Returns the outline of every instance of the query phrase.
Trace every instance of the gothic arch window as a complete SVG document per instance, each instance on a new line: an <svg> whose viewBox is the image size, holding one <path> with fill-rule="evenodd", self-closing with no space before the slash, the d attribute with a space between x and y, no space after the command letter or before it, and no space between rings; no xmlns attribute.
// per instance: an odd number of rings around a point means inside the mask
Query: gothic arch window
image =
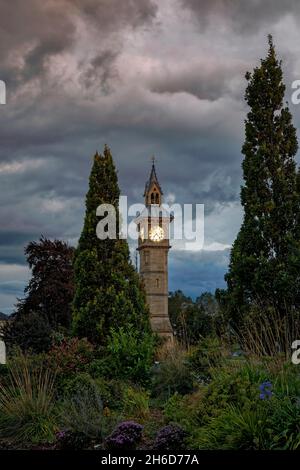
<svg viewBox="0 0 300 470"><path fill-rule="evenodd" d="M160 287L160 283L158 277L156 280L156 287L159 288Z"/></svg>
<svg viewBox="0 0 300 470"><path fill-rule="evenodd" d="M154 204L155 198L155 194L153 193L151 193L151 204Z"/></svg>
<svg viewBox="0 0 300 470"><path fill-rule="evenodd" d="M162 227L162 213L160 210L159 215L159 226Z"/></svg>
<svg viewBox="0 0 300 470"><path fill-rule="evenodd" d="M158 204L159 204L159 195L160 194L156 193L155 198L155 203Z"/></svg>

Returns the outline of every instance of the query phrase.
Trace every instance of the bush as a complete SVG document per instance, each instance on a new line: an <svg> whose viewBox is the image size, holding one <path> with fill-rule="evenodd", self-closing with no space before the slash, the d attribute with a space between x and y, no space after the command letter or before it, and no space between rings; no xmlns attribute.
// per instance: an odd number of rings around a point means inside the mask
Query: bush
<svg viewBox="0 0 300 470"><path fill-rule="evenodd" d="M284 399L276 399L272 401L273 412L271 418L271 423L273 438L272 449L288 450L300 450L300 411L299 400L292 400L287 397Z"/></svg>
<svg viewBox="0 0 300 470"><path fill-rule="evenodd" d="M211 377L211 369L221 365L224 357L225 353L224 347L218 337L207 337L201 340L200 340L197 346L191 349L188 355L188 362L197 377L198 381L208 381Z"/></svg>
<svg viewBox="0 0 300 470"><path fill-rule="evenodd" d="M119 424L112 433L105 441L105 448L109 450L118 450L116 449L125 450L134 450L140 441L142 436L143 426L132 421L126 421Z"/></svg>
<svg viewBox="0 0 300 470"><path fill-rule="evenodd" d="M242 409L238 407L230 405L225 409L216 417L211 419L209 424L200 429L198 437L197 447L200 449L215 450L262 450L270 448L271 432L269 426L270 423L268 407L258 406L251 408L246 408Z"/></svg>
<svg viewBox="0 0 300 470"><path fill-rule="evenodd" d="M118 330L111 329L107 347L108 352L108 356L107 360L110 364L111 376L133 381L142 384L146 384L149 380L151 367L153 362L154 346L154 338L152 334L146 333L142 334L129 325L127 329L121 328Z"/></svg>
<svg viewBox="0 0 300 470"><path fill-rule="evenodd" d="M177 393L170 397L164 407L164 415L167 422L175 423L181 426L188 434L192 435L197 427L202 426L205 422L207 412L206 408L205 397L206 390L203 386L192 394L182 396Z"/></svg>
<svg viewBox="0 0 300 470"><path fill-rule="evenodd" d="M124 388L123 403L123 412L127 418L133 418L141 420L145 420L149 415L149 392L145 390L140 388L136 388L132 386L128 386Z"/></svg>
<svg viewBox="0 0 300 470"><path fill-rule="evenodd" d="M42 352L46 352L50 349L52 341L51 337L52 329L46 316L41 313L33 312L23 314L6 323L2 330L3 338L8 348L9 353L15 347L19 348L24 352L32 352L37 354Z"/></svg>
<svg viewBox="0 0 300 470"><path fill-rule="evenodd" d="M164 358L162 362L155 365L153 369L152 384L152 396L162 400L166 400L172 395L177 392L183 395L192 392L194 389L194 382L192 374L188 366L186 358L186 354L183 350L176 346L169 349L169 352L166 358Z"/></svg>
<svg viewBox="0 0 300 470"><path fill-rule="evenodd" d="M90 375L94 378L104 378L102 377L108 378L112 376L112 370L110 361L110 357L107 356L106 351L104 357L98 358L93 359L88 365L87 371L88 371Z"/></svg>
<svg viewBox="0 0 300 470"><path fill-rule="evenodd" d="M0 436L10 438L14 441L24 443L35 443L52 442L54 438L56 426L56 411L54 399L54 374L50 371L46 370L42 367L30 368L30 362L26 356L20 356L18 360L9 366L9 382L4 384L0 383Z"/></svg>
<svg viewBox="0 0 300 470"><path fill-rule="evenodd" d="M87 367L94 357L94 348L86 339L70 338L64 338L61 342L53 346L49 352L47 358L49 367L53 367L54 364L58 374L67 376L75 373L84 371Z"/></svg>
<svg viewBox="0 0 300 470"><path fill-rule="evenodd" d="M259 398L259 385L270 378L266 369L260 364L255 365L245 361L244 359L240 360L229 360L221 367L211 370L211 382L209 383L205 397L205 405L208 416L216 416L228 405L243 407L256 403Z"/></svg>
<svg viewBox="0 0 300 470"><path fill-rule="evenodd" d="M175 425L168 425L161 429L158 433L153 446L153 450L160 451L168 451L166 452L175 451L179 451L184 450L184 440L186 436L186 432L180 427Z"/></svg>
<svg viewBox="0 0 300 470"><path fill-rule="evenodd" d="M172 397L165 406L165 413L168 418L180 424L191 432L190 442L191 448L212 450L225 449L261 450L266 449L300 449L300 435L299 376L295 369L288 365L283 367L279 370L272 371L272 365L265 361L249 361L243 360L229 360L223 363L222 367L212 370L212 379L209 385L202 385L203 394L200 398L198 405L191 410L189 403L191 396L181 398L177 396ZM277 363L276 358L273 362Z"/></svg>
<svg viewBox="0 0 300 470"><path fill-rule="evenodd" d="M44 360L47 367L52 370L56 369L56 393L58 397L63 396L65 389L67 391L69 379L72 382L76 374L81 374L88 370L89 363L94 357L94 348L86 339L70 338L64 338L53 346L46 356Z"/></svg>
<svg viewBox="0 0 300 470"><path fill-rule="evenodd" d="M103 439L105 432L106 423L103 413L103 405L102 400L96 385L93 381L91 381L83 387L75 387L72 396L68 396L62 403L61 406L60 419L61 429L66 429L76 434L81 434L91 441L92 440L96 440Z"/></svg>
<svg viewBox="0 0 300 470"><path fill-rule="evenodd" d="M69 430L62 430L57 433L56 438L56 443L55 448L59 450L81 450L87 447L90 443L90 439L84 433L80 432L73 432Z"/></svg>
<svg viewBox="0 0 300 470"><path fill-rule="evenodd" d="M124 391L128 385L120 380L114 379L109 380L103 379L98 378L94 380L96 384L103 401L103 406L113 410L121 411L123 408L123 403Z"/></svg>

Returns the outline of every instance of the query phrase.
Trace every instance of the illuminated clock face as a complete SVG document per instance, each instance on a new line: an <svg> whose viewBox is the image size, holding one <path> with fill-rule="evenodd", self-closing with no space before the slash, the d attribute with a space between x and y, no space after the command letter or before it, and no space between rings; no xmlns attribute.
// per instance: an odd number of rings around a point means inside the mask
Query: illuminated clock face
<svg viewBox="0 0 300 470"><path fill-rule="evenodd" d="M149 233L150 240L156 242L162 241L164 238L164 231L162 227L156 226L152 228L151 229Z"/></svg>

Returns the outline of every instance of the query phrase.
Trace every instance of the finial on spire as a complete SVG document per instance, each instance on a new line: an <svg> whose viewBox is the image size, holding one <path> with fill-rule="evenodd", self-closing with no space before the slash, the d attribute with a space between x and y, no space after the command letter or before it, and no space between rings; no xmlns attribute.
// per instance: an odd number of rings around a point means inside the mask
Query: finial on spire
<svg viewBox="0 0 300 470"><path fill-rule="evenodd" d="M151 158L152 162L153 166L156 160L155 156L153 155Z"/></svg>

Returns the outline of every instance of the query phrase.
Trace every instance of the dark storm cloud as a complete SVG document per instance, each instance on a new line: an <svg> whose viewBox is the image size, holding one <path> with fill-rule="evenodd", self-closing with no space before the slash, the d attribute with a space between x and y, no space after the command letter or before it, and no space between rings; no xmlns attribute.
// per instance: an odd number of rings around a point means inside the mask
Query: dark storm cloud
<svg viewBox="0 0 300 470"><path fill-rule="evenodd" d="M93 58L90 65L87 69L83 74L81 78L83 81L85 87L90 88L100 83L102 89L104 93L108 93L112 90L111 84L114 79L118 78L118 74L115 65L115 61L118 55L117 51L107 50Z"/></svg>
<svg viewBox="0 0 300 470"><path fill-rule="evenodd" d="M152 91L159 93L175 93L186 92L195 96L200 99L209 100L216 100L224 95L232 93L230 85L232 81L238 74L242 76L245 70L245 63L227 65L218 63L211 64L204 61L201 63L192 65L188 69L184 68L177 70L162 70L161 73L153 77L149 84Z"/></svg>
<svg viewBox="0 0 300 470"><path fill-rule="evenodd" d="M8 100L6 106L0 106L0 264L0 298L0 311L8 312L14 301L13 289L25 282L28 270L25 266L24 245L42 235L66 239L74 245L82 228L85 196L92 157L96 150L102 151L104 143L110 144L117 165L121 190L129 197L129 202L141 202L145 182L150 169L150 155L156 154L158 174L165 194L182 203L204 203L206 216L206 248L200 255L177 251L175 246L170 253L170 289L179 288L193 295L222 286L228 259L228 247L234 239L241 221L239 198L241 179L241 147L243 139L243 123L247 109L243 100L245 72L253 67L266 52L266 34L273 31L288 72L285 76L298 78L297 45L300 39L297 27L287 13L298 15L298 3L270 2L247 2L168 0L29 0L0 1L0 79L6 80ZM300 115L295 107L296 123L300 123ZM249 33L257 32L249 42Z"/></svg>
<svg viewBox="0 0 300 470"><path fill-rule="evenodd" d="M249 0L245 1L229 0L181 0L182 5L190 9L193 13L193 17L197 19L202 29L219 19L223 24L226 24L235 32L239 34L254 34L266 25L270 27L279 20L288 15L299 17L300 13L300 5L298 0Z"/></svg>
<svg viewBox="0 0 300 470"><path fill-rule="evenodd" d="M16 0L9 2L2 0L0 4L0 16L1 20L0 37L1 48L0 55L2 79L10 83L11 87L23 84L28 80L42 78L47 80L47 69L49 59L67 51L71 52L74 45L80 38L80 28L86 27L96 31L96 43L90 46L97 50L108 35L115 35L110 47L119 48L117 37L126 28L136 28L146 23L155 17L156 7L152 0L104 0L46 0L42 2L38 0ZM90 63L90 67L95 66L95 70L99 69L96 56ZM110 69L112 65L106 60ZM116 52L111 52L112 58ZM102 69L106 64L102 63Z"/></svg>

